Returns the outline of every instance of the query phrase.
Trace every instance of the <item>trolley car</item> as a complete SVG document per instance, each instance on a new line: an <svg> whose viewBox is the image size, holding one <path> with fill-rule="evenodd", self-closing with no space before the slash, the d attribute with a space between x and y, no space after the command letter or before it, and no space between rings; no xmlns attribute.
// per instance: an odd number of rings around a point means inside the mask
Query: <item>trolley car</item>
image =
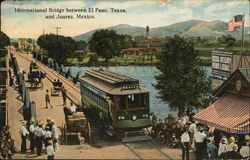
<svg viewBox="0 0 250 160"><path fill-rule="evenodd" d="M150 139L148 135L141 131L145 128L151 126L149 115L149 91L145 88L140 85L138 80L112 72L108 70L100 68L102 69L92 69L85 71L85 75L80 78L82 101L84 107L87 114L93 115L109 135L115 135L119 138L123 139L123 141L133 141L139 140ZM132 137L137 137L136 139Z"/></svg>

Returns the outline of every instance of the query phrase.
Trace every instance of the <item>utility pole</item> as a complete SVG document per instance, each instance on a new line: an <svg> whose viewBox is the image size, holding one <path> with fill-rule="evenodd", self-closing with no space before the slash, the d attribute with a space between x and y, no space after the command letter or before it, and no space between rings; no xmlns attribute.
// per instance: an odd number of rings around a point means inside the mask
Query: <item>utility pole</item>
<svg viewBox="0 0 250 160"><path fill-rule="evenodd" d="M54 27L54 29L56 29L57 36L58 36L58 32L60 28L61 30L61 27Z"/></svg>

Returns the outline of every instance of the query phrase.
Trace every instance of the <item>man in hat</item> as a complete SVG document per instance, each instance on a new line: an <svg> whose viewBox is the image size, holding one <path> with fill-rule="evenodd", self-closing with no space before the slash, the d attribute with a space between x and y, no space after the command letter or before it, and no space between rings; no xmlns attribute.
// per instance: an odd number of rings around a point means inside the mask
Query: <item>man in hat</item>
<svg viewBox="0 0 250 160"><path fill-rule="evenodd" d="M184 128L184 132L181 136L182 155L182 160L189 160L189 151L190 137L188 131L188 129L186 128Z"/></svg>
<svg viewBox="0 0 250 160"><path fill-rule="evenodd" d="M244 139L245 141L245 142L240 150L240 154L242 155L243 159L249 159L250 157L250 136L249 135L245 135Z"/></svg>
<svg viewBox="0 0 250 160"><path fill-rule="evenodd" d="M234 143L231 144L232 151L228 152L227 151L226 158L227 159L242 159L243 158L239 152L237 152L238 148L238 145Z"/></svg>
<svg viewBox="0 0 250 160"><path fill-rule="evenodd" d="M219 143L218 157L220 158L224 158L227 152L227 138L225 137L224 136L221 140L220 145Z"/></svg>
<svg viewBox="0 0 250 160"><path fill-rule="evenodd" d="M112 106L113 108L113 103L109 96L107 96L106 99L107 106L109 115L111 120L112 120L112 123L114 121L113 114L112 109L113 111Z"/></svg>
<svg viewBox="0 0 250 160"><path fill-rule="evenodd" d="M45 98L46 104L46 108L48 108L48 103L51 107L52 109L53 107L50 102L50 99L49 90L46 90Z"/></svg>
<svg viewBox="0 0 250 160"><path fill-rule="evenodd" d="M194 138L196 149L196 160L199 160L203 158L201 157L203 153L203 150L204 146L203 148L204 141L207 136L204 132L202 127L199 126L198 128L198 132L194 134Z"/></svg>
<svg viewBox="0 0 250 160"><path fill-rule="evenodd" d="M53 143L54 151L57 152L59 151L58 142L59 134L58 136L57 127L55 124L54 120L51 120L52 128L52 132L51 130L52 134L52 139Z"/></svg>
<svg viewBox="0 0 250 160"><path fill-rule="evenodd" d="M19 133L20 133L21 137L21 151L22 153L26 153L26 143L27 135L29 135L29 133L26 127L26 122L27 121L23 120L21 122L22 125L21 125Z"/></svg>
<svg viewBox="0 0 250 160"><path fill-rule="evenodd" d="M46 147L46 151L48 156L47 159L49 160L53 160L54 159L54 155L55 153L54 149L52 145L52 141L50 141L52 140L48 141L48 146Z"/></svg>
<svg viewBox="0 0 250 160"><path fill-rule="evenodd" d="M51 120L48 116L47 121L47 123L45 127L46 129L48 127L51 132L52 128Z"/></svg>
<svg viewBox="0 0 250 160"><path fill-rule="evenodd" d="M45 135L44 140L45 146L47 149L48 143L51 139L52 141L52 133L49 126L46 126L45 129Z"/></svg>
<svg viewBox="0 0 250 160"><path fill-rule="evenodd" d="M232 151L233 150L232 147L233 145L231 144L235 144L235 138L236 137L232 136L230 137L229 138L229 144L227 146L227 151ZM238 149L238 146L237 147Z"/></svg>
<svg viewBox="0 0 250 160"><path fill-rule="evenodd" d="M36 141L37 155L38 156L40 156L42 152L42 144L43 138L45 134L43 128L42 129L43 125L43 124L40 120L40 122L38 122L38 129L37 127L35 131Z"/></svg>
<svg viewBox="0 0 250 160"><path fill-rule="evenodd" d="M212 138L210 137L211 138L207 138L207 153L208 159L215 159L217 156L217 148L212 142Z"/></svg>
<svg viewBox="0 0 250 160"><path fill-rule="evenodd" d="M62 86L61 91L63 99L63 105L66 105L67 94L66 90L64 86Z"/></svg>
<svg viewBox="0 0 250 160"><path fill-rule="evenodd" d="M32 153L34 153L35 143L35 136L34 138L35 134L35 119L33 118L31 118L30 123L29 129L30 143L30 149Z"/></svg>

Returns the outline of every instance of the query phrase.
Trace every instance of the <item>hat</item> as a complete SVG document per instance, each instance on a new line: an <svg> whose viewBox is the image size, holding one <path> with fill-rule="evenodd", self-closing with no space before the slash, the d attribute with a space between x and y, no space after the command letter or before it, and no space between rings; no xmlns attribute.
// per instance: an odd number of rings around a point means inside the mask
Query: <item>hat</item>
<svg viewBox="0 0 250 160"><path fill-rule="evenodd" d="M47 117L47 121L51 121L51 118L49 117Z"/></svg>
<svg viewBox="0 0 250 160"><path fill-rule="evenodd" d="M231 143L235 142L235 139L232 135L229 139L229 140Z"/></svg>
<svg viewBox="0 0 250 160"><path fill-rule="evenodd" d="M23 125L25 125L27 122L24 120L22 120L21 123Z"/></svg>
<svg viewBox="0 0 250 160"><path fill-rule="evenodd" d="M246 140L250 140L250 136L249 135L245 135L244 139Z"/></svg>
<svg viewBox="0 0 250 160"><path fill-rule="evenodd" d="M35 120L33 117L32 117L30 120L31 123L36 121Z"/></svg>
<svg viewBox="0 0 250 160"><path fill-rule="evenodd" d="M51 123L54 124L55 124L54 120L51 119Z"/></svg>
<svg viewBox="0 0 250 160"><path fill-rule="evenodd" d="M234 143L231 145L231 146L233 150L238 150L238 145Z"/></svg>
<svg viewBox="0 0 250 160"><path fill-rule="evenodd" d="M43 124L42 120L41 122L40 120L38 123L38 126L42 126Z"/></svg>

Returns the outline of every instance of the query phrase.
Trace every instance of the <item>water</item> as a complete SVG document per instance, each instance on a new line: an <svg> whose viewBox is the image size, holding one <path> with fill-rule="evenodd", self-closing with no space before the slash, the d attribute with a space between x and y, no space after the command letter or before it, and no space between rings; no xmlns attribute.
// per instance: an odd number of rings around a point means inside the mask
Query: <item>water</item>
<svg viewBox="0 0 250 160"><path fill-rule="evenodd" d="M150 90L150 111L155 113L158 117L164 119L168 114L172 114L173 116L177 116L177 112L173 111L170 110L167 103L163 102L161 99L157 98L159 94L158 94L156 89L151 85L156 83L156 81L154 77L159 72L155 66L112 66L106 68L112 71L126 76L134 78L139 80L141 85ZM71 74L72 76L76 76L79 71L81 71L81 75L83 75L85 70L94 68L96 67L81 67L73 66L75 67L65 67L65 71L66 71L70 68L71 68ZM211 75L211 67L204 67L207 73L207 77Z"/></svg>

